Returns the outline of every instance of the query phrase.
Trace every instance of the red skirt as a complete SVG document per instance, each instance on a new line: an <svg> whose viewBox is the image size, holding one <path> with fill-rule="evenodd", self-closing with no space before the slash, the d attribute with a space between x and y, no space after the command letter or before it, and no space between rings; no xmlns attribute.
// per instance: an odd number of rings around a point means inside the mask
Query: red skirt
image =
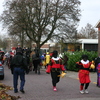
<svg viewBox="0 0 100 100"><path fill-rule="evenodd" d="M90 83L91 81L90 80L89 71L85 70L80 70L79 73L78 77L79 75L79 79L80 83Z"/></svg>

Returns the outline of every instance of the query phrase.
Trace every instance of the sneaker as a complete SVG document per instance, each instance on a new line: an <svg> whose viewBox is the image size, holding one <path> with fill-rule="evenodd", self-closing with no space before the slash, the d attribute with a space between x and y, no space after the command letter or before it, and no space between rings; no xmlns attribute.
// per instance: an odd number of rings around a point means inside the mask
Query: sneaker
<svg viewBox="0 0 100 100"><path fill-rule="evenodd" d="M81 90L80 93L83 94L84 94L84 90Z"/></svg>
<svg viewBox="0 0 100 100"><path fill-rule="evenodd" d="M52 89L55 91L57 91L57 88L55 87Z"/></svg>
<svg viewBox="0 0 100 100"><path fill-rule="evenodd" d="M20 92L25 93L25 91L24 90L20 90Z"/></svg>
<svg viewBox="0 0 100 100"><path fill-rule="evenodd" d="M87 89L84 91L84 92L88 94L89 93Z"/></svg>

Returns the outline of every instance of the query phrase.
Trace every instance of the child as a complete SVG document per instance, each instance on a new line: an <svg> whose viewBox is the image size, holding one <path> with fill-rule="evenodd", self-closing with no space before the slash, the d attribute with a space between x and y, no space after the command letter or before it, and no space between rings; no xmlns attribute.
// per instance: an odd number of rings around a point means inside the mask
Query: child
<svg viewBox="0 0 100 100"><path fill-rule="evenodd" d="M46 73L50 73L51 71L51 75L53 88L54 91L57 91L56 85L59 81L60 79L59 75L60 75L61 70L64 71L65 71L64 66L62 63L62 61L58 56L58 52L57 51L53 51L53 54L51 60L50 58L50 63L47 68Z"/></svg>
<svg viewBox="0 0 100 100"><path fill-rule="evenodd" d="M82 60L80 62L76 62L76 65L79 69L79 75L78 73L80 84L80 92L81 94L86 93L88 93L88 88L89 84L91 81L90 82L89 70L91 63L88 59L88 56L86 55L82 55ZM84 86L85 84L85 88Z"/></svg>

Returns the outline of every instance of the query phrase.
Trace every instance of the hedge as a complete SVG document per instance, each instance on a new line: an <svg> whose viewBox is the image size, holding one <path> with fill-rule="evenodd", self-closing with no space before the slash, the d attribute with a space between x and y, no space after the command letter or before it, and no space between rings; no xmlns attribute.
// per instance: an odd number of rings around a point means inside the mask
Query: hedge
<svg viewBox="0 0 100 100"><path fill-rule="evenodd" d="M91 61L95 59L98 55L98 53L93 51L90 52L86 51L77 51L73 53L68 52L64 52L63 56L64 55L67 55L69 59L67 64L66 67L67 65L67 70L74 71L78 71L78 68L76 68L76 62L80 61L81 60L81 56L84 54L88 55L88 60Z"/></svg>

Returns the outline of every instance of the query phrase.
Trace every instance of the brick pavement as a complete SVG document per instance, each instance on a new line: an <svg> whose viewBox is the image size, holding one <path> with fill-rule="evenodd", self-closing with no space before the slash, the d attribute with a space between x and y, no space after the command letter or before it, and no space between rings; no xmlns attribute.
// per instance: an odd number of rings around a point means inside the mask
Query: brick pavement
<svg viewBox="0 0 100 100"><path fill-rule="evenodd" d="M96 100L100 99L99 90L100 92L99 88L97 88L93 82L96 81L96 73L92 73L91 75L91 79L92 81L89 87L90 94L89 92L89 94L85 94L83 95L79 93L79 81L77 79L77 72L74 72L68 71L66 77L61 79L59 83L58 82L57 87L58 91L56 92L55 93L52 89L52 86L50 74L46 74L45 71L46 70L41 69L41 73L40 75L36 74L32 71L27 75L26 76L25 93L26 94L19 93L21 92L15 93L13 91L9 91L8 93L14 96L15 94L15 96L19 96L22 98L18 100L77 100L75 99L80 100L80 99L83 100L87 100L92 99L90 100L95 100L96 97ZM2 82L7 85L13 86L13 80L12 82L13 76L11 74L10 70L5 66L5 77L3 81ZM95 92L94 90L95 88ZM18 86L19 88L19 85Z"/></svg>

